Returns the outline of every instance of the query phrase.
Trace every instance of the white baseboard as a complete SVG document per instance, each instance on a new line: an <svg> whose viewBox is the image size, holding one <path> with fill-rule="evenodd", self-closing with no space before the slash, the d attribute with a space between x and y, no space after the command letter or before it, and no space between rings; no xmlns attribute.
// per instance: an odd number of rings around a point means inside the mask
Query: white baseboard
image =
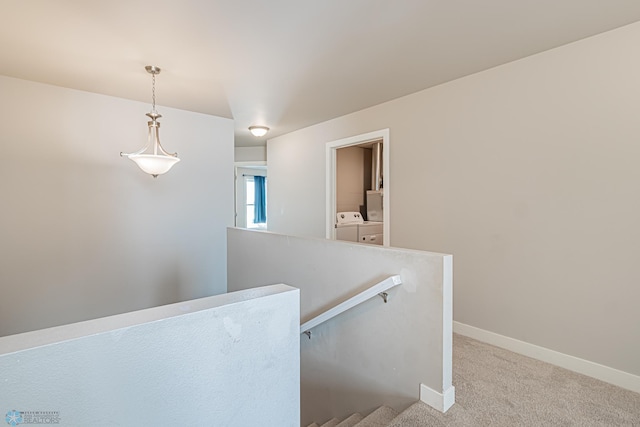
<svg viewBox="0 0 640 427"><path fill-rule="evenodd" d="M453 332L462 335L536 359L582 374L589 376L632 391L640 393L640 376L629 373L542 347L461 323L454 320L453 325Z"/></svg>
<svg viewBox="0 0 640 427"><path fill-rule="evenodd" d="M447 389L444 393L440 393L423 384L420 384L420 399L421 401L443 413L447 411L455 402L455 388L452 386Z"/></svg>

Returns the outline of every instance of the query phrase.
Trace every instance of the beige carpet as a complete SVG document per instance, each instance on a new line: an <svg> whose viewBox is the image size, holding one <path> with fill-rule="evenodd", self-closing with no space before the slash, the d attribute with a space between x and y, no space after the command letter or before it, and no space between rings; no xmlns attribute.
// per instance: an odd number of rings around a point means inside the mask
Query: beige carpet
<svg viewBox="0 0 640 427"><path fill-rule="evenodd" d="M483 343L460 335L454 335L453 360L453 383L456 389L456 403L446 414L442 414L423 404L415 404L397 417L389 426L400 427L445 426L640 426L640 394L616 387L600 381Z"/></svg>

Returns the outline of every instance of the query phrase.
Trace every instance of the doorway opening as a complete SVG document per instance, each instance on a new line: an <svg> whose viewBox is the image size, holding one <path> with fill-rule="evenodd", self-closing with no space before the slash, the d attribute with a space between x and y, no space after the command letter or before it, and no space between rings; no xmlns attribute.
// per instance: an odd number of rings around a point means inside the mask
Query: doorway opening
<svg viewBox="0 0 640 427"><path fill-rule="evenodd" d="M335 240L337 236L337 214L346 210L356 213L360 212L363 218L381 225L383 246L390 246L389 141L389 128L326 143L326 238ZM338 153L341 158L355 157L364 159L364 166L352 168L347 174L354 173L354 182L344 183L338 182L344 179L345 173L339 173ZM372 162L368 172L366 167L367 158L378 158L377 166L380 170L377 176L375 172L376 162ZM376 202L380 204L377 213L367 208L367 197L371 208ZM367 242L367 238L359 239L366 243L374 243L375 236L368 236L374 239ZM369 182L367 176L373 177L368 188ZM380 150L379 155L372 153L376 150ZM380 188L375 187L376 181ZM346 171L351 167L347 166ZM349 150L339 151L349 148Z"/></svg>

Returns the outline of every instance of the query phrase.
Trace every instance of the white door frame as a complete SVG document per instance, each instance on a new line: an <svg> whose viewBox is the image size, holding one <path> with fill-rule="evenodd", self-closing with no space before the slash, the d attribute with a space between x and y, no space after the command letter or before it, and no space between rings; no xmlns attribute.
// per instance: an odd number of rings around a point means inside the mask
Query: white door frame
<svg viewBox="0 0 640 427"><path fill-rule="evenodd" d="M389 128L328 142L326 146L326 239L335 239L336 201L336 153L337 149L346 147L359 145L378 140L382 140L383 174L384 183L383 212L383 242L384 246L390 246L390 193L389 154L390 150L389 141Z"/></svg>

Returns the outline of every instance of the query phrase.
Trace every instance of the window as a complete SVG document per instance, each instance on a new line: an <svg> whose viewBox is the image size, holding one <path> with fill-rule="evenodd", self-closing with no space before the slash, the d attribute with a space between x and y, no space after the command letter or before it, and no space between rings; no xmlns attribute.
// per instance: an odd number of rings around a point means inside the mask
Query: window
<svg viewBox="0 0 640 427"><path fill-rule="evenodd" d="M252 176L245 176L246 212L247 228L260 229L267 229L266 216L263 222L255 222L256 204L256 179ZM259 209L266 210L266 178L265 180L265 197L261 199L263 202Z"/></svg>

